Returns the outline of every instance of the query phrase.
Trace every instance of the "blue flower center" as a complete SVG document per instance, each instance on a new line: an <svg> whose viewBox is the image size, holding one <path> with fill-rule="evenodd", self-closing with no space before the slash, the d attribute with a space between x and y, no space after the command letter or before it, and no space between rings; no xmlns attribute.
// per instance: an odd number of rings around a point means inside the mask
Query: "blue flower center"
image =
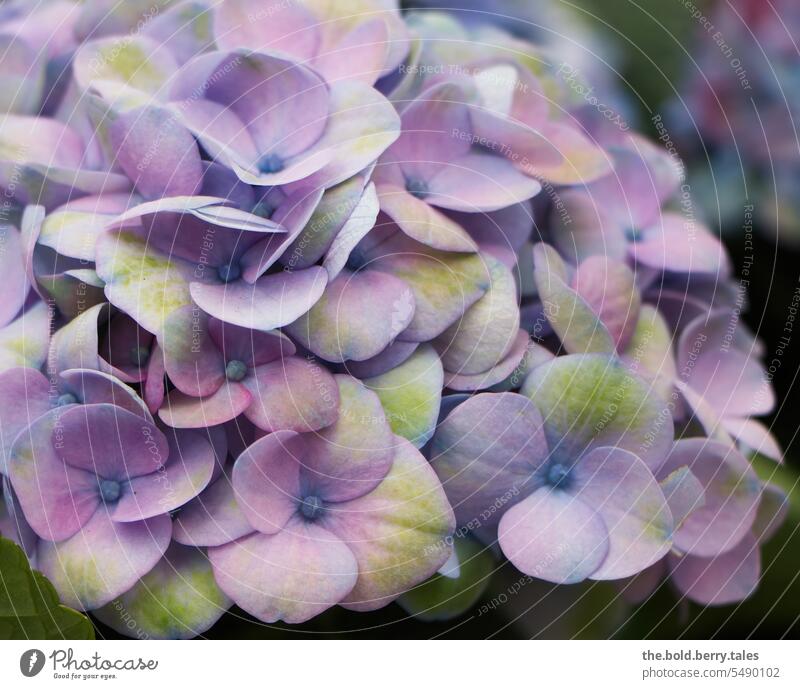
<svg viewBox="0 0 800 689"><path fill-rule="evenodd" d="M552 487L557 488L566 489L569 485L571 481L570 468L566 465L559 462L554 462L549 465L545 477L546 483Z"/></svg>
<svg viewBox="0 0 800 689"><path fill-rule="evenodd" d="M642 232L634 227L629 227L625 229L625 235L628 241L634 243L641 241L642 237Z"/></svg>
<svg viewBox="0 0 800 689"><path fill-rule="evenodd" d="M150 356L150 352L149 348L141 346L136 346L131 348L129 355L130 361L133 365L141 368L147 364Z"/></svg>
<svg viewBox="0 0 800 689"><path fill-rule="evenodd" d="M346 263L346 267L353 272L357 272L364 266L365 262L364 256L360 250L357 249L352 251Z"/></svg>
<svg viewBox="0 0 800 689"><path fill-rule="evenodd" d="M304 498L300 503L299 510L304 518L310 521L316 520L323 512L325 508L322 499L317 496L312 495Z"/></svg>
<svg viewBox="0 0 800 689"><path fill-rule="evenodd" d="M74 394L70 393L64 393L59 396L56 401L56 406L59 407L67 406L73 404L78 404L78 399Z"/></svg>
<svg viewBox="0 0 800 689"><path fill-rule="evenodd" d="M119 499L121 491L121 486L120 481L104 479L99 479L99 485L100 493L102 501L107 504L115 502Z"/></svg>
<svg viewBox="0 0 800 689"><path fill-rule="evenodd" d="M255 215L267 219L271 218L275 211L276 207L264 201L259 201L261 202L256 203L251 212Z"/></svg>
<svg viewBox="0 0 800 689"><path fill-rule="evenodd" d="M419 199L423 199L427 197L429 193L429 188L427 183L423 180L415 178L406 180L406 190L413 196Z"/></svg>
<svg viewBox="0 0 800 689"><path fill-rule="evenodd" d="M258 168L261 173L268 174L281 172L285 167L285 161L277 154L272 153L266 155L261 158L258 164Z"/></svg>
<svg viewBox="0 0 800 689"><path fill-rule="evenodd" d="M217 271L219 277L222 282L227 283L237 280L241 275L241 268L238 263L232 262L219 266Z"/></svg>
<svg viewBox="0 0 800 689"><path fill-rule="evenodd" d="M225 373L226 377L229 381L238 382L242 380L246 376L248 368L246 364L240 360L232 360L227 362Z"/></svg>

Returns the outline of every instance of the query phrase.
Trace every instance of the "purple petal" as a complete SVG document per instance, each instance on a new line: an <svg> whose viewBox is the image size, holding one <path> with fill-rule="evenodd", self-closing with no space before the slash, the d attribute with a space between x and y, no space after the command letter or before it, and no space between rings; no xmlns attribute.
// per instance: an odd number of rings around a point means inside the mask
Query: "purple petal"
<svg viewBox="0 0 800 689"><path fill-rule="evenodd" d="M231 542L253 532L253 528L237 502L230 477L224 473L198 496L182 507L174 524L174 539L181 544L199 546L216 546Z"/></svg>
<svg viewBox="0 0 800 689"><path fill-rule="evenodd" d="M638 263L656 269L684 273L695 273L708 274L714 277L725 277L730 271L730 266L726 251L720 240L711 234L710 230L677 213L666 213L653 225L643 230L641 239L630 247L630 254Z"/></svg>
<svg viewBox="0 0 800 689"><path fill-rule="evenodd" d="M326 518L325 526L347 543L358 563L358 582L342 602L342 606L359 611L373 610L384 606L401 594L433 575L449 558L452 546L447 543L455 528L455 520L445 495L432 469L419 452L407 440L399 439L391 471L374 490L354 500L335 506Z"/></svg>
<svg viewBox="0 0 800 689"><path fill-rule="evenodd" d="M175 310L165 318L162 335L159 340L163 353L166 372L176 388L187 395L198 397L212 395L220 388L225 380L225 370L226 360L211 335L208 316L193 305L186 305Z"/></svg>
<svg viewBox="0 0 800 689"><path fill-rule="evenodd" d="M636 327L639 316L641 301L633 272L623 263L599 256L588 258L578 266L574 278L574 289L590 307L608 331L618 349L623 349L629 341Z"/></svg>
<svg viewBox="0 0 800 689"><path fill-rule="evenodd" d="M425 198L428 202L438 207L467 212L496 211L530 199L540 192L542 187L538 181L518 171L509 161L502 157L481 152L471 152L458 158L448 161L433 176L428 183L429 195Z"/></svg>
<svg viewBox="0 0 800 689"><path fill-rule="evenodd" d="M133 182L140 193L147 199L197 194L204 174L199 151L192 135L166 109L150 106L128 111L120 115L110 126L111 143L116 152L116 161Z"/></svg>
<svg viewBox="0 0 800 689"><path fill-rule="evenodd" d="M572 263L577 264L592 256L605 256L617 260L624 260L628 257L629 242L624 230L603 206L602 199L598 199L581 189L567 189L560 197L560 203L551 214L551 221L553 226L552 241L562 255L568 258Z"/></svg>
<svg viewBox="0 0 800 689"><path fill-rule="evenodd" d="M320 41L320 26L312 13L302 5L292 3L277 5L266 10L258 0L232 0L214 7L214 32L217 45L224 50L243 48L261 52L275 52L288 54L302 61L308 60L316 54Z"/></svg>
<svg viewBox="0 0 800 689"><path fill-rule="evenodd" d="M763 455L779 463L783 461L783 453L776 439L765 425L753 419L740 419L728 417L722 420L722 425L726 431L742 445L750 451Z"/></svg>
<svg viewBox="0 0 800 689"><path fill-rule="evenodd" d="M378 396L358 381L348 376L336 375L336 379L339 389L339 416L336 422L318 432L304 436L309 450L303 458L304 468L302 477L304 489L328 502L339 502L349 500L363 495L377 486L390 469L397 441L393 436Z"/></svg>
<svg viewBox="0 0 800 689"><path fill-rule="evenodd" d="M208 549L217 582L224 592L240 607L264 622L271 623L281 620L288 623L304 622L340 602L353 588L358 576L358 566L356 560L348 546L324 528L295 517L284 529L273 535L257 533L229 544Z"/></svg>
<svg viewBox="0 0 800 689"><path fill-rule="evenodd" d="M167 439L153 424L126 410L111 404L85 404L71 406L63 410L59 418L59 424L51 435L58 458L70 466L90 472L106 479L124 481L158 471L166 463L169 451Z"/></svg>
<svg viewBox="0 0 800 689"><path fill-rule="evenodd" d="M406 234L414 240L438 250L445 251L473 252L477 249L476 244L459 224L423 200L415 197L403 188L385 183L380 185L380 209Z"/></svg>
<svg viewBox="0 0 800 689"><path fill-rule="evenodd" d="M541 301L548 321L558 335L566 350L571 353L583 353L596 352L611 353L615 351L614 340L599 316L588 302L568 284L567 268L556 251L545 244L537 244L534 248L534 275L539 297Z"/></svg>
<svg viewBox="0 0 800 689"><path fill-rule="evenodd" d="M670 473L678 467L687 466L704 487L705 504L687 517L674 536L675 547L681 551L702 557L709 557L733 549L750 530L754 522L761 492L761 486L748 461L735 449L724 444L704 439L678 440L658 474Z"/></svg>
<svg viewBox="0 0 800 689"><path fill-rule="evenodd" d="M252 397L246 387L240 383L233 383L226 381L217 391L210 395L202 398L189 396L175 389L168 393L158 414L161 421L174 428L204 428L224 423L237 417L252 403Z"/></svg>
<svg viewBox="0 0 800 689"><path fill-rule="evenodd" d="M690 514L705 504L704 488L688 467L681 467L673 471L659 482L663 493L673 517L674 528L678 528Z"/></svg>
<svg viewBox="0 0 800 689"><path fill-rule="evenodd" d="M322 267L313 267L304 270L283 272L264 276L252 285L239 281L233 282L226 285L195 282L191 284L191 296L203 310L220 320L247 328L265 331L284 326L295 321L315 304L323 294L327 280L327 273Z"/></svg>
<svg viewBox="0 0 800 689"><path fill-rule="evenodd" d="M61 380L60 391L73 394L79 401L85 404L112 404L141 417L148 422L152 421L150 414L143 402L132 388L107 373L86 369L72 369L61 372L60 376Z"/></svg>
<svg viewBox="0 0 800 689"><path fill-rule="evenodd" d="M300 471L302 459L307 452L307 447L303 436L289 431L278 431L262 438L245 450L236 461L232 474L233 489L238 503L251 525L260 532L270 534L279 532L297 511L300 498Z"/></svg>
<svg viewBox="0 0 800 689"><path fill-rule="evenodd" d="M594 510L579 499L560 490L543 487L507 511L499 522L498 539L504 554L521 571L529 576L561 584L581 582L593 574L602 564L609 550L608 533L601 517Z"/></svg>
<svg viewBox="0 0 800 689"><path fill-rule="evenodd" d="M753 526L753 533L760 542L764 542L770 539L783 524L789 515L790 505L788 496L781 488L773 484L765 484L761 496L759 506Z"/></svg>
<svg viewBox="0 0 800 689"><path fill-rule="evenodd" d="M379 212L379 202L374 184L370 183L365 189L360 199L345 223L337 233L333 239L323 261L323 266L327 270L330 280L335 280L345 267L352 251L374 226Z"/></svg>
<svg viewBox="0 0 800 689"><path fill-rule="evenodd" d="M680 592L692 601L702 605L727 605L740 602L749 597L757 587L761 571L761 560L758 543L751 534L747 534L732 550L711 558L688 555L681 557L670 555L671 579Z"/></svg>
<svg viewBox="0 0 800 689"><path fill-rule="evenodd" d="M253 283L267 271L270 267L276 263L309 223L323 196L323 189L318 189L313 192L309 192L304 188L287 197L281 204L272 216L272 220L288 230L285 234L274 234L258 242L248 249L242 257L243 278L248 282Z"/></svg>
<svg viewBox="0 0 800 689"><path fill-rule="evenodd" d="M470 115L466 104L468 97L463 88L453 83L443 83L430 88L415 99L402 113L402 133L390 150L390 155L401 163L405 176L426 181L444 165L468 153L471 147L471 139L453 136L451 132L471 133Z"/></svg>
<svg viewBox="0 0 800 689"><path fill-rule="evenodd" d="M353 376L361 379L380 375L398 366L408 359L419 346L419 343L396 340L380 353L374 357L360 362L354 361L346 362L344 366L345 372Z"/></svg>
<svg viewBox="0 0 800 689"><path fill-rule="evenodd" d="M327 369L311 358L287 357L273 362L256 367L251 377L246 378L243 382L252 395L252 402L245 412L246 417L262 430L269 432L284 430L303 432L317 431L335 422L338 416L339 398L338 388L334 379Z"/></svg>
<svg viewBox="0 0 800 689"><path fill-rule="evenodd" d="M313 188L320 187L328 188L347 180L371 165L399 136L400 120L394 107L384 96L367 84L352 80L331 83L331 113L325 133L316 146L329 152L330 161L321 169L304 180L303 184Z"/></svg>
<svg viewBox="0 0 800 689"><path fill-rule="evenodd" d="M23 256L23 250L19 232L13 226L0 224L0 244L3 248L0 254L0 269L4 278L4 298L0 307L0 327L7 325L18 314L25 302L30 290L30 285L27 278Z"/></svg>
<svg viewBox="0 0 800 689"><path fill-rule="evenodd" d="M121 523L111 521L104 509L98 509L94 516L82 529L68 540L57 543L41 541L38 548L38 568L53 583L63 604L81 610L90 610L103 606L131 588L137 581L154 567L168 548L173 524L167 514L143 522Z"/></svg>
<svg viewBox="0 0 800 689"><path fill-rule="evenodd" d="M201 432L168 430L166 434L169 445L169 455L163 467L152 473L134 478L125 487L119 500L110 512L112 520L120 522L129 522L141 520L167 513L183 505L200 493L210 482L216 461L213 449Z"/></svg>
<svg viewBox="0 0 800 689"><path fill-rule="evenodd" d="M33 421L27 430L19 434L11 449L8 464L9 477L26 518L31 527L41 538L54 541L67 539L77 532L91 519L101 502L97 479L94 473L65 464L58 455L59 448L51 441L52 435L59 426L61 409L55 409Z"/></svg>
<svg viewBox="0 0 800 689"><path fill-rule="evenodd" d="M590 575L594 579L618 579L633 575L660 560L670 549L673 525L672 515L662 492L649 468L634 453L615 448L597 448L581 459L574 469L575 495L584 503L595 509L602 519L608 532L608 553L601 566Z"/></svg>
<svg viewBox="0 0 800 689"><path fill-rule="evenodd" d="M0 373L0 435L0 474L7 474L7 462L12 445L16 437L34 421L49 411L50 407L51 393L50 383L45 376L35 369L18 367Z"/></svg>
<svg viewBox="0 0 800 689"><path fill-rule="evenodd" d="M775 398L765 372L752 347L744 352L732 345L729 330L737 331L739 327L736 312L718 311L710 315L704 314L693 320L682 333L678 346L677 359L678 371L687 369L688 374L682 379L712 407L718 417L732 416L741 417L769 413L774 406Z"/></svg>
<svg viewBox="0 0 800 689"><path fill-rule="evenodd" d="M414 296L409 286L401 280L391 275L371 270L364 270L354 273L345 270L327 286L324 293L309 312L287 327L288 333L305 347L327 361L340 362L351 360L361 361L374 357L386 348L410 323L414 315ZM366 304L374 304L377 308L367 309Z"/></svg>
<svg viewBox="0 0 800 689"><path fill-rule="evenodd" d="M517 503L538 486L534 474L547 458L548 450L542 427L542 417L532 402L521 395L514 393L491 394L483 393L470 398L455 408L438 426L431 445L432 464L456 513L459 523L468 523L499 502L501 508L492 510L489 521L494 524L507 507Z"/></svg>

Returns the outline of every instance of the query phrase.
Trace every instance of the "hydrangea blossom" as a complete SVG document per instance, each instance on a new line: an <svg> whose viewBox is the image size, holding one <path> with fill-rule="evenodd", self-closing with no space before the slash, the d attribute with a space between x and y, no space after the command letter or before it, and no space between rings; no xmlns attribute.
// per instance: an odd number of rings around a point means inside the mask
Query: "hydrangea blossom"
<svg viewBox="0 0 800 689"><path fill-rule="evenodd" d="M149 638L185 638L205 633L234 603L261 621L301 623L337 605L356 611L375 610L396 600L417 611L415 592L454 588L473 569L459 558L485 543L525 574L562 585L595 578L646 591L667 576L681 594L707 604L730 603L750 595L758 581L758 543L769 537L783 512L777 489L757 479L744 452L758 451L779 461L780 449L758 417L775 405L756 338L739 322L739 298L725 250L713 231L675 211L682 171L669 154L637 134L596 127L539 47L494 27L436 12L401 12L393 0L285 3L269 10L251 0L170 2L154 14L146 2L58 2L5 4L0 12L0 152L0 187L9 203L0 222L0 262L7 284L0 315L0 532L18 541L68 605L86 610L118 633Z"/></svg>

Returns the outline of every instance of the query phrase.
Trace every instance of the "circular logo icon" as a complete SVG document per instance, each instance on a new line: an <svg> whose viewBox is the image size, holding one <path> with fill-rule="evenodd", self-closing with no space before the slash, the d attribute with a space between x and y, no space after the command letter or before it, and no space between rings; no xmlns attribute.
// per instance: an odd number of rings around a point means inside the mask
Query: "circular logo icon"
<svg viewBox="0 0 800 689"><path fill-rule="evenodd" d="M31 649L24 652L20 659L20 669L23 675L27 677L31 677L35 676L43 669L45 662L45 655L41 650L35 649Z"/></svg>

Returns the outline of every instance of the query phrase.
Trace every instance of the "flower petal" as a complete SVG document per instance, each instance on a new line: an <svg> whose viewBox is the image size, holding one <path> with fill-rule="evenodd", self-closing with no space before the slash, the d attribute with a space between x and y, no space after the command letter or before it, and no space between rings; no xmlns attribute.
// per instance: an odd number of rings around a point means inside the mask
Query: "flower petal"
<svg viewBox="0 0 800 689"><path fill-rule="evenodd" d="M207 558L200 550L172 543L161 560L129 590L105 606L92 612L96 618L122 635L143 639L188 639L201 635L214 625L232 604L216 584L211 566Z"/></svg>
<svg viewBox="0 0 800 689"><path fill-rule="evenodd" d="M666 404L647 383L630 373L618 359L598 354L562 356L533 368L520 391L534 401L545 421L545 432L551 452L569 466L589 449L603 446L616 447L633 452L652 469L658 467L673 444L673 422Z"/></svg>
<svg viewBox="0 0 800 689"><path fill-rule="evenodd" d="M580 500L594 509L601 517L608 532L608 553L602 564L590 575L593 580L618 579L634 575L658 561L668 552L671 545L673 518L662 491L650 470L636 455L625 450L607 447L594 450L581 459L574 469L575 493Z"/></svg>
<svg viewBox="0 0 800 689"><path fill-rule="evenodd" d="M438 250L447 251L473 252L477 249L476 244L459 224L423 200L415 197L403 188L388 184L382 183L380 187L380 209L406 234L414 240Z"/></svg>
<svg viewBox="0 0 800 689"><path fill-rule="evenodd" d="M445 369L449 372L465 375L473 375L488 371L501 362L516 342L520 323L517 289L513 274L503 263L490 256L484 256L490 275L490 286L487 292L465 312L462 318L451 326L437 338L434 344L439 352Z"/></svg>
<svg viewBox="0 0 800 689"><path fill-rule="evenodd" d="M711 558L688 555L681 557L670 555L671 579L680 592L692 601L702 605L728 605L745 600L756 590L761 572L761 560L758 543L751 534L747 534L733 549Z"/></svg>
<svg viewBox="0 0 800 689"><path fill-rule="evenodd" d="M103 235L97 239L97 270L100 277L105 283L105 294L109 301L136 320L142 327L158 336L163 332L164 319L177 308L191 304L189 282L194 272L193 268L179 259L173 259L161 253L135 232L122 230Z"/></svg>
<svg viewBox="0 0 800 689"><path fill-rule="evenodd" d="M414 296L410 287L403 281L389 274L371 270L363 270L358 272L342 271L337 278L330 282L322 296L306 314L288 326L287 332L305 347L327 361L340 362L351 360L361 361L374 357L382 351L409 325L414 315ZM366 304L375 304L377 308L367 309Z"/></svg>
<svg viewBox="0 0 800 689"><path fill-rule="evenodd" d="M542 418L535 405L523 396L515 393L482 393L469 398L450 412L437 428L431 446L431 461L461 524L469 523L478 518L493 525L508 506L516 504L538 486L533 475L548 457L548 450L542 427Z"/></svg>
<svg viewBox="0 0 800 689"><path fill-rule="evenodd" d="M50 410L51 391L50 384L46 377L37 370L29 368L17 367L0 373L0 433L0 474L7 475L7 461L13 442L19 434L38 418ZM10 403L13 399L25 403Z"/></svg>
<svg viewBox="0 0 800 689"><path fill-rule="evenodd" d="M449 161L442 165L429 181L429 193L426 199L432 205L457 211L472 212L496 211L530 199L541 191L541 183L517 170L512 163L503 157L482 152L470 152L460 157Z"/></svg>
<svg viewBox="0 0 800 689"><path fill-rule="evenodd" d="M539 297L542 303L547 319L568 352L573 353L601 352L610 353L615 351L614 340L599 316L581 295L568 285L566 267L557 252L547 245L539 244L534 247L534 275Z"/></svg>
<svg viewBox="0 0 800 689"><path fill-rule="evenodd" d="M110 511L113 521L124 522L138 521L176 510L199 494L209 483L215 468L216 458L211 445L201 432L169 429L165 432L169 445L169 455L162 468L150 474L133 478L124 489L119 500Z"/></svg>
<svg viewBox="0 0 800 689"><path fill-rule="evenodd" d="M318 432L304 436L308 449L303 459L302 482L309 493L318 496L327 502L340 502L358 497L373 489L384 477L390 469L394 452L398 441L392 434L378 396L354 378L338 374L335 378L339 388L339 416L336 422Z"/></svg>
<svg viewBox="0 0 800 689"><path fill-rule="evenodd" d="M101 502L96 477L94 473L65 464L58 455L58 449L51 440L53 433L59 426L61 409L55 409L38 418L25 430L18 435L9 453L8 471L11 482L27 521L40 538L55 541L67 539L80 530L91 519Z"/></svg>
<svg viewBox="0 0 800 689"><path fill-rule="evenodd" d="M252 375L242 382L251 393L252 401L245 411L245 416L262 430L269 432L284 430L303 432L317 431L335 422L338 416L339 394L335 380L329 371L311 358L303 358L291 356L256 367Z"/></svg>
<svg viewBox="0 0 800 689"><path fill-rule="evenodd" d="M489 288L489 271L480 255L437 251L418 243L403 250L385 254L370 264L370 268L388 273L402 280L411 288L415 308L410 325L401 333L401 340L424 342L435 338L461 317Z"/></svg>
<svg viewBox="0 0 800 689"><path fill-rule="evenodd" d="M227 474L223 474L197 497L182 507L174 523L173 537L178 543L197 546L216 546L231 542L254 531L237 501L230 478Z"/></svg>
<svg viewBox="0 0 800 689"><path fill-rule="evenodd" d="M245 386L240 383L233 383L226 381L217 391L210 395L202 398L189 396L175 389L168 393L158 414L161 421L174 428L204 428L224 423L238 417L252 403L252 396Z"/></svg>
<svg viewBox="0 0 800 689"><path fill-rule="evenodd" d="M424 446L432 436L438 419L443 382L443 371L441 361L432 346L422 345L407 360L391 370L375 377L364 379L363 383L377 394L385 411L391 428L394 434L407 439L417 448Z"/></svg>
<svg viewBox="0 0 800 689"><path fill-rule="evenodd" d="M110 141L116 152L116 161L134 184L137 190L147 199L195 194L199 192L203 175L203 168L199 151L192 134L164 108L151 106L131 110L119 115L110 126Z"/></svg>
<svg viewBox="0 0 800 689"><path fill-rule="evenodd" d="M207 284L196 282L191 283L191 297L206 312L222 321L256 330L268 331L294 322L317 302L324 292L327 280L327 273L322 267L314 267L302 270L282 272L263 276L253 285L238 280L227 284Z"/></svg>
<svg viewBox="0 0 800 689"><path fill-rule="evenodd" d="M295 517L284 529L273 535L257 533L229 544L208 549L218 586L241 608L264 622L271 623L281 620L288 623L304 622L340 602L352 589L358 577L358 565L349 547L322 527Z"/></svg>
<svg viewBox="0 0 800 689"><path fill-rule="evenodd" d="M669 473L678 467L687 466L704 487L705 504L689 515L676 532L674 538L675 548L683 552L702 557L710 557L733 549L750 530L753 525L757 511L761 492L761 485L747 460L735 449L724 444L706 439L685 439L677 441L658 474Z"/></svg>
<svg viewBox="0 0 800 689"><path fill-rule="evenodd" d="M507 511L499 522L498 539L503 552L518 569L529 576L560 584L577 583L592 575L602 564L609 550L608 533L600 515L579 499L560 490L543 487Z"/></svg>
<svg viewBox="0 0 800 689"><path fill-rule="evenodd" d="M408 441L397 438L398 446L390 472L374 490L354 500L336 506L326 518L325 526L347 543L358 563L358 582L340 604L349 609L364 611L380 608L436 572L449 557L452 546L446 544L455 529L455 520L451 508L435 474L423 457Z"/></svg>
<svg viewBox="0 0 800 689"><path fill-rule="evenodd" d="M112 522L103 509L98 509L91 520L77 533L68 540L57 543L40 541L37 552L37 565L44 575L53 583L63 604L81 610L92 610L103 606L128 590L157 564L169 545L172 526L169 515L162 515L146 521L130 523Z"/></svg>
<svg viewBox="0 0 800 689"><path fill-rule="evenodd" d="M285 527L297 510L300 497L300 473L301 461L308 450L303 436L289 431L278 431L261 438L245 450L237 459L232 472L232 484L237 503L254 529L267 534L275 534Z"/></svg>

